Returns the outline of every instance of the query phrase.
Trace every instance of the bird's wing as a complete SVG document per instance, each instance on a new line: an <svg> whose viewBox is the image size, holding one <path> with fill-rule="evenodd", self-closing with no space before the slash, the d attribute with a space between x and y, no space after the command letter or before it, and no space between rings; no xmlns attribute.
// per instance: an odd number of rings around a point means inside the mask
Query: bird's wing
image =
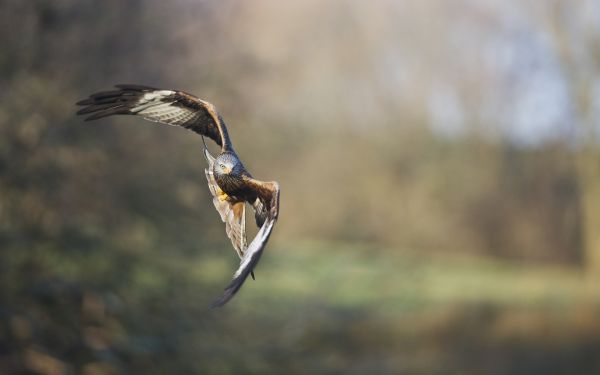
<svg viewBox="0 0 600 375"><path fill-rule="evenodd" d="M267 243L279 213L279 197L280 191L278 182L263 182L247 177L245 180L248 189L251 189L262 202L262 206L266 213L266 217L257 234L245 251L240 263L239 267L235 273L232 280L223 293L210 307L218 307L222 306L230 300L239 290L248 276L257 264Z"/></svg>
<svg viewBox="0 0 600 375"><path fill-rule="evenodd" d="M230 240L239 257L242 258L247 247L245 228L245 204L244 200L231 202L230 198L221 190L216 181L213 172L214 158L205 147L204 154L209 166L205 170L207 180L210 192L213 196L213 204L220 215L222 220L226 225L226 233Z"/></svg>
<svg viewBox="0 0 600 375"><path fill-rule="evenodd" d="M82 115L89 115L85 121L94 120L113 115L138 115L148 120L170 125L183 127L210 138L222 147L222 151L231 150L231 145L225 124L213 105L190 94L180 91L159 89L146 86L126 84L116 85L117 90L106 91L93 94L88 98L77 102L77 105L86 106L76 113Z"/></svg>

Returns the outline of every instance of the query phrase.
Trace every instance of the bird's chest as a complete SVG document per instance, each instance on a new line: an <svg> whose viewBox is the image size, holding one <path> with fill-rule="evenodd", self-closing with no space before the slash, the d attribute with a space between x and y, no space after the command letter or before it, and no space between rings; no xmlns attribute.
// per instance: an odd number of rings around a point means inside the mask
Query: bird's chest
<svg viewBox="0 0 600 375"><path fill-rule="evenodd" d="M222 176L216 177L216 181L220 189L226 194L231 197L235 197L240 199L244 199L246 194L245 193L246 189L244 183L240 178L226 175Z"/></svg>

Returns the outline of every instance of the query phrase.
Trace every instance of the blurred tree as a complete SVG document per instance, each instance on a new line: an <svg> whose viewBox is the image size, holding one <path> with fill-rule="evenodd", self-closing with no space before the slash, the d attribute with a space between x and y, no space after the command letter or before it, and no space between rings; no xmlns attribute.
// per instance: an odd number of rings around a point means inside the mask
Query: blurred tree
<svg viewBox="0 0 600 375"><path fill-rule="evenodd" d="M598 79L600 72L600 57L599 8L587 0L579 7L572 7L571 2L559 0L544 10L545 19L540 21L546 24L554 39L553 43L562 63L563 73L567 78L573 110L572 125L577 136L577 167L581 198L582 216L581 228L586 267L589 275L595 278L600 276L600 126L600 113L598 109L600 92L598 88Z"/></svg>

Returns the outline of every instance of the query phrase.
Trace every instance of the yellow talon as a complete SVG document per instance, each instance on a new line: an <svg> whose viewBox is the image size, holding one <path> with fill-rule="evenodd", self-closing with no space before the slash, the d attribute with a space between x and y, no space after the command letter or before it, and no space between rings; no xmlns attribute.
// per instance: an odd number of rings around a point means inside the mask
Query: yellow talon
<svg viewBox="0 0 600 375"><path fill-rule="evenodd" d="M220 189L217 196L219 200L220 201L222 202L227 201L228 197L228 195L221 190Z"/></svg>

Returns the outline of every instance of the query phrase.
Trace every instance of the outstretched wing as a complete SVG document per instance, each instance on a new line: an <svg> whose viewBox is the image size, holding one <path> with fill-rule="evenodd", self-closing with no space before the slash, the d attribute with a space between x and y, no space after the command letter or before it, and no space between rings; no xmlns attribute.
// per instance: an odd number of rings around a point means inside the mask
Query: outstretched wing
<svg viewBox="0 0 600 375"><path fill-rule="evenodd" d="M239 290L247 278L252 272L259 260L270 236L279 213L279 195L280 191L278 182L263 182L247 177L245 180L247 188L253 191L261 202L266 214L264 221L257 234L245 251L239 267L235 273L233 279L227 287L224 292L210 307L221 307L230 300Z"/></svg>
<svg viewBox="0 0 600 375"><path fill-rule="evenodd" d="M213 203L220 215L222 220L226 225L226 233L230 240L239 257L242 258L247 246L245 228L245 201L236 201L232 202L228 196L220 189L214 177L213 171L214 158L205 147L204 154L209 167L205 171L209 189L213 196Z"/></svg>
<svg viewBox="0 0 600 375"><path fill-rule="evenodd" d="M94 120L113 115L138 115L148 120L170 125L183 127L210 138L222 147L222 151L231 150L231 145L225 124L213 105L190 94L180 91L159 89L146 86L126 84L116 85L117 90L106 91L93 94L88 98L77 102L77 105L86 106L76 113L82 115L90 114L85 121Z"/></svg>

